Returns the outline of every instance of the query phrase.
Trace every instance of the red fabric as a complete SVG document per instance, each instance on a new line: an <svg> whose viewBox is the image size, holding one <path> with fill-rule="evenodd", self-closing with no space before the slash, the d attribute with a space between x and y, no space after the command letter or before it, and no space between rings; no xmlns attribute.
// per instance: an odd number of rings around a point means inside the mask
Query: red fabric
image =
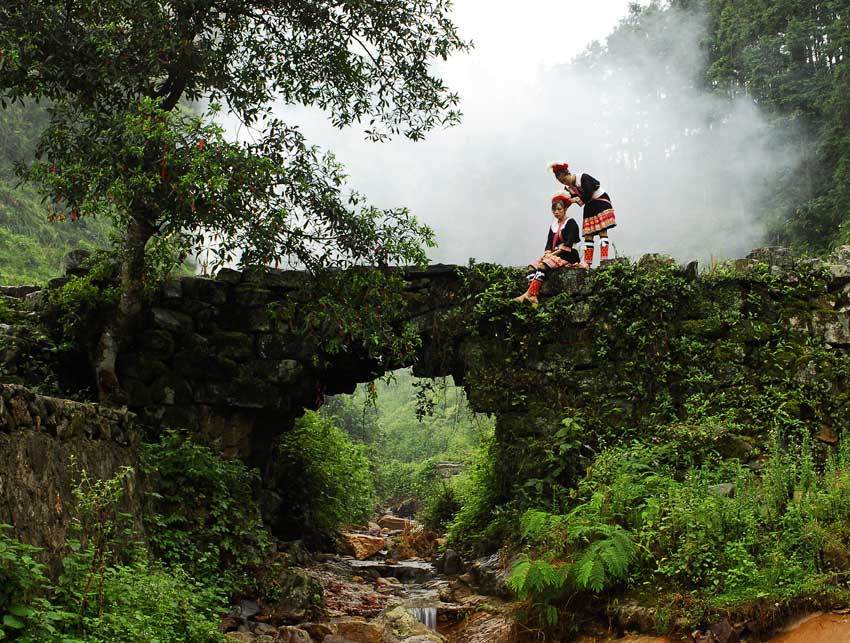
<svg viewBox="0 0 850 643"><path fill-rule="evenodd" d="M567 163L556 163L552 165L552 169L553 173L557 175L560 171L567 170L569 169L569 164Z"/></svg>
<svg viewBox="0 0 850 643"><path fill-rule="evenodd" d="M584 248L584 261L589 267L592 263L594 251L594 248L591 244Z"/></svg>
<svg viewBox="0 0 850 643"><path fill-rule="evenodd" d="M539 293L542 283L542 281L538 280L533 280L529 286L528 290L528 294L532 296L537 297Z"/></svg>
<svg viewBox="0 0 850 643"><path fill-rule="evenodd" d="M607 261L609 257L609 243L602 243L600 247L600 261Z"/></svg>

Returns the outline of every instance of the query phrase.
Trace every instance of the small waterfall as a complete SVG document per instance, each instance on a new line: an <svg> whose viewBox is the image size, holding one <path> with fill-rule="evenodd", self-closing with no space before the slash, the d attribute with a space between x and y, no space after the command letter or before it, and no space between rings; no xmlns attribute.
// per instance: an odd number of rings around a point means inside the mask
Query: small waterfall
<svg viewBox="0 0 850 643"><path fill-rule="evenodd" d="M437 612L436 608L420 607L412 607L407 609L417 620L426 625L429 629L436 630L437 620Z"/></svg>

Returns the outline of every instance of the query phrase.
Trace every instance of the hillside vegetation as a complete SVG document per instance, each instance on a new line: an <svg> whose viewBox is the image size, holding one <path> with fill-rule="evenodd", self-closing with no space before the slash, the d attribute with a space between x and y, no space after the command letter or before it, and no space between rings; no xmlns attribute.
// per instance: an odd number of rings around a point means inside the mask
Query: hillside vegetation
<svg viewBox="0 0 850 643"><path fill-rule="evenodd" d="M49 209L34 189L27 185L20 185L14 171L15 164L31 158L35 151L37 135L48 120L47 111L43 106L14 104L0 110L0 285L17 285L27 283L42 283L59 275L61 258L67 252L75 248L93 249L108 244L110 227L106 222L90 219L72 221L59 212L49 221Z"/></svg>

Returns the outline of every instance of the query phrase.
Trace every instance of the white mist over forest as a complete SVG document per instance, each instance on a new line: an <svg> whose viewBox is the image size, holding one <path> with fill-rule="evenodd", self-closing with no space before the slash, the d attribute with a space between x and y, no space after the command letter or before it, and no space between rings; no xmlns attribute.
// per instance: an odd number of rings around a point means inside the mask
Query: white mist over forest
<svg viewBox="0 0 850 643"><path fill-rule="evenodd" d="M774 179L791 175L797 159L789 134L774 130L752 100L743 95L731 100L703 85L705 22L698 16L669 11L654 13L645 32L633 32L625 22L603 46L595 44L568 64L556 63L573 42L558 44L559 22L540 21L540 7L559 4L537 0L528 9L539 23L530 22L525 12L495 7L488 14L477 0L458 1L456 18L462 35L476 42L475 51L437 67L450 87L461 95L464 118L460 126L430 133L425 141L414 143L401 139L385 143L368 143L357 129L335 130L318 110L282 106L280 113L290 124L299 124L309 141L333 152L349 171L350 185L379 207L405 206L436 231L438 245L429 255L437 262L464 263L470 258L519 266L541 253L550 216L549 198L560 187L546 168L551 160L564 160L599 179L612 197L619 225L610 234L618 254L636 257L648 252L668 253L681 260L739 257L763 242L763 226L754 218ZM616 18L603 25L591 12L592 28L562 32L602 38L613 31ZM534 63L522 47L537 31L545 63ZM581 210L575 205L568 213L581 222ZM627 2L612 9L625 16ZM476 19L489 29L477 34Z"/></svg>

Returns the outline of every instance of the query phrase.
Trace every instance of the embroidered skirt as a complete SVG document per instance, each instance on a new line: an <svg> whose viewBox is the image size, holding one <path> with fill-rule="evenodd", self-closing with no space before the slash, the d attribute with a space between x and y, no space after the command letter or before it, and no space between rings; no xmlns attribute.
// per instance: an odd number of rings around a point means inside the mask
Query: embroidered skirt
<svg viewBox="0 0 850 643"><path fill-rule="evenodd" d="M585 204L583 212L582 236L591 236L608 229L616 226L615 213L609 197L607 193L603 193L600 197L596 198Z"/></svg>
<svg viewBox="0 0 850 643"><path fill-rule="evenodd" d="M563 267L572 267L574 268L583 267L578 251L574 249L568 250L561 249L554 253L541 257L532 263L530 267L537 270L552 269L557 269Z"/></svg>

